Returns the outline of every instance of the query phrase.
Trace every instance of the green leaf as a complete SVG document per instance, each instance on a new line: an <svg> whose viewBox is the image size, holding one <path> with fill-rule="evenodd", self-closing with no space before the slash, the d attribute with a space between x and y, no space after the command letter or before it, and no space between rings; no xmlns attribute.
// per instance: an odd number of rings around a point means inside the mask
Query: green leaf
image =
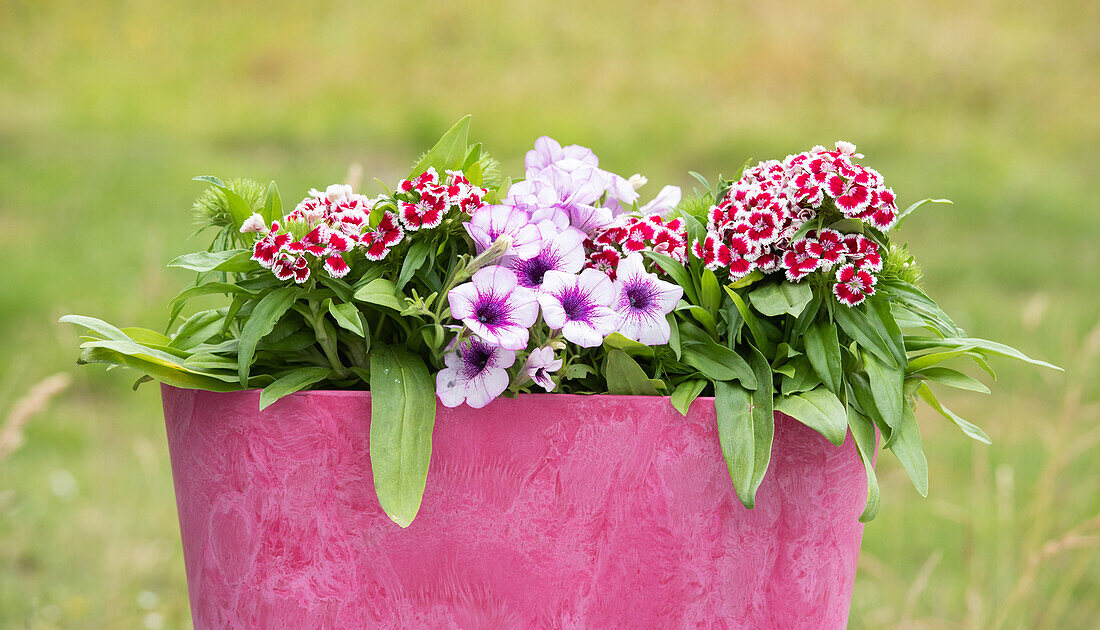
<svg viewBox="0 0 1100 630"><path fill-rule="evenodd" d="M174 348L185 350L206 342L221 332L225 315L225 309L206 310L195 314L182 325L173 336L170 345Z"/></svg>
<svg viewBox="0 0 1100 630"><path fill-rule="evenodd" d="M937 364L965 354L969 354L973 350L975 346L969 345L946 351L929 353L911 358L908 362L906 371L910 373L926 369Z"/></svg>
<svg viewBox="0 0 1100 630"><path fill-rule="evenodd" d="M89 347L82 350L78 363L82 364L93 363L102 363L127 367L134 369L160 382L180 388L227 392L241 389L236 383L228 383L213 377L196 372L183 367L166 364L153 360L140 354L128 354L106 347Z"/></svg>
<svg viewBox="0 0 1100 630"><path fill-rule="evenodd" d="M64 323L77 325L87 329L108 340L126 341L131 339L122 330L102 320L85 316L75 315L67 315L59 318L59 323Z"/></svg>
<svg viewBox="0 0 1100 630"><path fill-rule="evenodd" d="M192 179L192 181L200 181L212 184L220 188L225 188L224 182L219 178L215 176L204 175L202 176L197 176Z"/></svg>
<svg viewBox="0 0 1100 630"><path fill-rule="evenodd" d="M676 309L688 312L696 321L702 325L711 337L718 337L716 320L711 312L700 306L688 304L681 300L681 306Z"/></svg>
<svg viewBox="0 0 1100 630"><path fill-rule="evenodd" d="M690 405L706 387L708 381L701 379L692 379L683 382L677 386L670 397L672 406L683 416L687 416Z"/></svg>
<svg viewBox="0 0 1100 630"><path fill-rule="evenodd" d="M755 494L768 466L774 429L774 418L772 414L772 394L769 387L762 387L755 393L748 391L736 383L719 381L715 383L715 407L720 443L730 476L742 505L750 509L755 506ZM770 374L770 368L764 360L763 366Z"/></svg>
<svg viewBox="0 0 1100 630"><path fill-rule="evenodd" d="M763 273L758 270L754 270L749 274L726 285L730 289L737 289L746 287L765 277Z"/></svg>
<svg viewBox="0 0 1100 630"><path fill-rule="evenodd" d="M283 287L274 290L263 297L255 307L243 326L241 331L238 354L238 369L240 382L243 386L247 386L248 378L256 347L259 341L270 332L275 325L300 295L300 290L296 287Z"/></svg>
<svg viewBox="0 0 1100 630"><path fill-rule="evenodd" d="M699 304L699 298L696 292L694 284L688 272L683 265L666 254L650 251L644 251L643 254L655 262L663 271L669 275L672 280L682 288L689 303Z"/></svg>
<svg viewBox="0 0 1100 630"><path fill-rule="evenodd" d="M953 202L947 199L935 199L927 198L913 204L903 211L900 212L898 216L898 222L919 208L928 203L946 204L952 204Z"/></svg>
<svg viewBox="0 0 1100 630"><path fill-rule="evenodd" d="M404 309L403 300L398 298L398 290L392 281L384 278L376 278L355 291L354 298L359 301L384 307L399 311Z"/></svg>
<svg viewBox="0 0 1100 630"><path fill-rule="evenodd" d="M876 438L874 426L870 419L856 411L851 404L848 408L848 426L852 433L860 458L864 465L867 479L868 492L864 511L859 518L859 522L868 522L874 519L880 508L880 491L874 468L873 455L876 449Z"/></svg>
<svg viewBox="0 0 1100 630"><path fill-rule="evenodd" d="M469 128L471 115L467 115L462 118L449 130L439 140L421 159L414 167L410 175L410 179L426 171L430 167L434 167L441 175L447 168L459 168L466 155Z"/></svg>
<svg viewBox="0 0 1100 630"><path fill-rule="evenodd" d="M699 305L706 310L710 316L712 323L717 316L722 300L722 292L716 276L713 271L706 269L700 275Z"/></svg>
<svg viewBox="0 0 1100 630"><path fill-rule="evenodd" d="M889 301L884 299L873 299L868 301L866 308L867 319L881 338L885 341L897 365L906 365L907 361L906 350L901 331L892 314Z"/></svg>
<svg viewBox="0 0 1100 630"><path fill-rule="evenodd" d="M328 311L339 325L343 328L361 337L365 337L366 335L361 315L358 309L353 304L347 303L335 303L328 299Z"/></svg>
<svg viewBox="0 0 1100 630"><path fill-rule="evenodd" d="M405 285L412 277L423 265L432 248L431 242L426 240L417 240L410 248L406 254L401 267L396 284L398 290L402 289Z"/></svg>
<svg viewBox="0 0 1100 630"><path fill-rule="evenodd" d="M843 306L833 309L834 319L843 331L861 347L874 354L884 362L891 367L896 367L898 364L889 345L881 336L874 325L869 321L867 316L860 308Z"/></svg>
<svg viewBox="0 0 1100 630"><path fill-rule="evenodd" d="M196 252L179 256L166 265L171 268L181 268L199 272L219 271L234 272L246 271L259 266L256 262L251 260L252 251L243 249L235 249L213 252Z"/></svg>
<svg viewBox="0 0 1100 630"><path fill-rule="evenodd" d="M227 200L230 213L234 223L234 227L239 229L243 224L253 213L252 207L237 193L227 187L222 186L221 189Z"/></svg>
<svg viewBox="0 0 1100 630"><path fill-rule="evenodd" d="M839 396L843 382L843 376L840 347L836 327L830 322L821 321L810 325L806 330L803 336L807 358L825 386L833 393Z"/></svg>
<svg viewBox="0 0 1100 630"><path fill-rule="evenodd" d="M259 409L262 410L285 396L307 388L329 377L331 373L331 369L320 367L303 367L298 368L274 381L261 391Z"/></svg>
<svg viewBox="0 0 1100 630"><path fill-rule="evenodd" d="M377 496L383 509L400 527L409 527L420 508L430 463L436 408L435 383L423 361L418 357L394 346L375 346L370 355L371 422L369 443L371 464Z"/></svg>
<svg viewBox="0 0 1100 630"><path fill-rule="evenodd" d="M940 339L932 337L905 337L906 347L910 350L918 350L936 347L942 347L957 348L965 346L969 346L985 354L997 355L1016 359L1027 363L1060 371L1065 371L1061 368L1043 361L1031 358L1014 348L1000 343L978 338L958 338Z"/></svg>
<svg viewBox="0 0 1100 630"><path fill-rule="evenodd" d="M813 292L808 283L793 283L785 281L768 283L753 290L749 295L749 299L753 307L765 316L776 316L788 314L796 318L813 298Z"/></svg>
<svg viewBox="0 0 1100 630"><path fill-rule="evenodd" d="M587 364L579 363L572 363L565 368L562 372L562 379L571 380L581 379L591 375L596 374L596 370Z"/></svg>
<svg viewBox="0 0 1100 630"><path fill-rule="evenodd" d="M941 404L936 397L927 384L922 382L916 392L934 409L946 418L950 420L969 437L977 441L987 444L991 444L991 440L985 432L976 425L962 418Z"/></svg>
<svg viewBox="0 0 1100 630"><path fill-rule="evenodd" d="M912 409L908 404L904 405L900 423L894 428L892 437L893 443L890 448L908 474L918 492L926 498L928 491L928 470L926 457L923 451L922 442L918 426Z"/></svg>
<svg viewBox="0 0 1100 630"><path fill-rule="evenodd" d="M718 344L705 334L686 336L684 330L691 330L685 326L681 330L681 340L682 344L681 361L694 368L712 380L719 381L739 380L747 389L756 389L758 384L752 370L746 361L734 351Z"/></svg>
<svg viewBox="0 0 1100 630"><path fill-rule="evenodd" d="M644 395L655 396L659 394L644 371L637 362L621 350L613 349L608 352L605 373L608 389L608 393L615 395Z"/></svg>
<svg viewBox="0 0 1100 630"><path fill-rule="evenodd" d="M881 281L879 286L883 293L890 296L921 317L944 336L955 337L963 336L962 332L948 315L940 308L938 304L917 287L899 279Z"/></svg>
<svg viewBox="0 0 1100 630"><path fill-rule="evenodd" d="M775 405L776 410L792 417L823 435L832 443L839 446L844 442L848 425L845 405L831 392L822 386L809 391L780 398Z"/></svg>
<svg viewBox="0 0 1100 630"><path fill-rule="evenodd" d="M797 356L792 359L775 371L784 375L781 384L781 390L783 394L791 394L814 389L822 384L822 380L816 373L808 359L803 356Z"/></svg>
<svg viewBox="0 0 1100 630"><path fill-rule="evenodd" d="M653 348L634 340L628 338L617 332L613 332L604 339L603 347L607 349L618 349L633 357L642 357L651 360L654 356Z"/></svg>
<svg viewBox="0 0 1100 630"><path fill-rule="evenodd" d="M954 388L988 394L990 391L988 387L976 379L959 371L953 369L941 367L929 367L916 372L915 376L934 381Z"/></svg>
<svg viewBox="0 0 1100 630"><path fill-rule="evenodd" d="M756 346L765 354L769 355L773 354L774 348L774 344L769 338L759 319L751 311L743 299L729 286L724 287L744 321L749 328Z"/></svg>
<svg viewBox="0 0 1100 630"><path fill-rule="evenodd" d="M908 407L904 398L904 372L894 367L886 365L875 354L864 352L862 356L875 406L884 423L892 428L896 428L901 421L903 410ZM897 435L896 431L891 437L891 440Z"/></svg>
<svg viewBox="0 0 1100 630"><path fill-rule="evenodd" d="M187 301L193 298L205 295L220 294L233 294L252 293L235 284L220 282L208 282L200 285L189 287L178 294L170 301L169 306L171 312L168 325L170 327L182 310Z"/></svg>
<svg viewBox="0 0 1100 630"><path fill-rule="evenodd" d="M170 338L156 331L139 327L129 327L122 329L123 333L131 339L140 344L149 345L168 346L171 342Z"/></svg>
<svg viewBox="0 0 1100 630"><path fill-rule="evenodd" d="M273 179L267 187L262 215L266 224L270 226L271 222L282 218L282 206L281 197L276 183Z"/></svg>
<svg viewBox="0 0 1100 630"><path fill-rule="evenodd" d="M810 302L796 319L789 336L787 338L792 339L796 339L804 335L809 326L814 322L824 300L825 293L819 290L813 292L813 297Z"/></svg>

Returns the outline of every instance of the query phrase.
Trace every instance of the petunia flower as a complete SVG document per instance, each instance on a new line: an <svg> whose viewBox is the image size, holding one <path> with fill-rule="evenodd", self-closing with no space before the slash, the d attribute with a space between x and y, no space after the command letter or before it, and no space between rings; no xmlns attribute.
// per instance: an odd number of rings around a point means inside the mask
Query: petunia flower
<svg viewBox="0 0 1100 630"><path fill-rule="evenodd" d="M501 394L509 385L509 377L507 369L515 363L515 352L491 344L476 337L461 340L444 358L446 367L436 374L436 392L441 403L447 407L457 407L464 402L474 409L484 407Z"/></svg>
<svg viewBox="0 0 1100 630"><path fill-rule="evenodd" d="M617 332L629 338L651 346L666 344L670 337L671 331L666 315L672 311L682 296L683 290L680 286L660 280L657 275L645 271L641 254L634 253L622 260L618 268L611 308L619 314L620 319Z"/></svg>
<svg viewBox="0 0 1100 630"><path fill-rule="evenodd" d="M552 270L547 272L538 298L546 324L552 329L560 329L565 339L581 347L595 347L600 345L606 336L615 331L620 317L608 307L614 295L614 287L608 275L595 269L586 269L577 275Z"/></svg>
<svg viewBox="0 0 1100 630"><path fill-rule="evenodd" d="M534 350L530 353L523 367L523 372L527 377L548 392L552 391L556 387L550 375L560 369L563 363L562 359L555 359L553 347L542 347Z"/></svg>
<svg viewBox="0 0 1100 630"><path fill-rule="evenodd" d="M536 225L531 223L527 213L514 207L502 205L486 205L474 211L470 220L463 225L475 244L478 255L490 248L499 237L506 234L511 237L511 245L504 256L509 257L529 258L538 254L540 243L540 234Z"/></svg>
<svg viewBox="0 0 1100 630"><path fill-rule="evenodd" d="M868 297L874 295L877 278L864 269L859 268L852 264L847 264L838 269L835 277L836 282L833 286L833 292L839 302L848 306L855 306L861 303Z"/></svg>
<svg viewBox="0 0 1100 630"><path fill-rule="evenodd" d="M543 221L537 225L540 239L537 253L529 258L514 258L506 263L509 268L514 271L521 286L537 289L543 282L546 271L555 270L567 273L576 273L584 267L585 259L583 244L585 239L584 234L571 227L560 232L550 221Z"/></svg>
<svg viewBox="0 0 1100 630"><path fill-rule="evenodd" d="M499 266L490 266L477 271L470 281L451 290L448 295L452 317L462 321L472 331L487 342L509 350L521 350L526 348L529 337L529 329L536 321L538 314L538 303L532 291L519 285L516 274L509 269Z"/></svg>
<svg viewBox="0 0 1100 630"><path fill-rule="evenodd" d="M564 147L556 140L547 136L543 136L535 140L534 148L526 153L525 160L525 169L529 174L538 172L554 164L564 170L570 171L585 166L598 166L598 158L591 149L577 145L569 145Z"/></svg>

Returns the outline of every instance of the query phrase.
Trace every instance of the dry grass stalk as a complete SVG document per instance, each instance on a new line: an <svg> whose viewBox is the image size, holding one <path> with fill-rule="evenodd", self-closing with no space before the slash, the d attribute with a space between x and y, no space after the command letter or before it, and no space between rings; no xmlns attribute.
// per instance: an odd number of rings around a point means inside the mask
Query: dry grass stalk
<svg viewBox="0 0 1100 630"><path fill-rule="evenodd" d="M52 398L67 388L71 382L71 377L66 373L57 373L42 380L32 386L23 397L19 399L13 407L4 425L0 430L0 461L15 451L24 443L23 430L31 418L45 409Z"/></svg>

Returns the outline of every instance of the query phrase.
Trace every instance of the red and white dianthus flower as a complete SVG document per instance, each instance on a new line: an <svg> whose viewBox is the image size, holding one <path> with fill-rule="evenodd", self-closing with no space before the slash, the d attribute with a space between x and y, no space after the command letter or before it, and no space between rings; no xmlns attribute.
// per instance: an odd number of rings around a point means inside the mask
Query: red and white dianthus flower
<svg viewBox="0 0 1100 630"><path fill-rule="evenodd" d="M602 270L614 279L619 260L634 252L652 251L664 254L681 263L687 263L687 242L686 227L682 219L676 218L668 220L657 214L645 216L622 215L610 225L600 229L589 239L584 242L587 254L586 267Z"/></svg>
<svg viewBox="0 0 1100 630"><path fill-rule="evenodd" d="M867 298L874 295L877 278L865 269L861 269L852 264L846 264L837 271L835 276L836 282L833 286L833 292L838 301L848 306L856 306L860 304Z"/></svg>
<svg viewBox="0 0 1100 630"><path fill-rule="evenodd" d="M411 180L403 180L399 185L400 221L405 230L414 231L437 227L451 210L457 210L469 214L484 204L484 198L487 193L485 189L472 185L461 171L447 171L445 177L441 178L433 167Z"/></svg>

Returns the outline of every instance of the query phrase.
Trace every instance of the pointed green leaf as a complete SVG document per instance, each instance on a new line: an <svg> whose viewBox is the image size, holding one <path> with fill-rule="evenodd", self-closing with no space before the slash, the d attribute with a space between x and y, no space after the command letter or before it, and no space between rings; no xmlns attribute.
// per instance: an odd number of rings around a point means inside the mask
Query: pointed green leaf
<svg viewBox="0 0 1100 630"><path fill-rule="evenodd" d="M857 307L841 306L832 310L835 321L845 333L861 347L877 356L890 367L894 367L898 365L893 353L888 344L881 336L863 311Z"/></svg>
<svg viewBox="0 0 1100 630"><path fill-rule="evenodd" d="M300 295L300 290L296 287L284 287L273 290L259 301L242 327L238 353L238 370L241 384L247 386L248 378L256 347L259 341L272 330L275 325Z"/></svg>
<svg viewBox="0 0 1100 630"><path fill-rule="evenodd" d="M991 440L985 432L977 426L970 422L962 418L941 404L926 383L922 382L916 392L934 409L943 416L951 421L969 437L977 441L987 444L991 444Z"/></svg>
<svg viewBox="0 0 1100 630"><path fill-rule="evenodd" d="M979 381L962 372L953 369L941 367L929 367L914 373L914 376L934 381L954 388L988 394L990 392L989 388Z"/></svg>
<svg viewBox="0 0 1100 630"><path fill-rule="evenodd" d="M331 373L331 369L320 367L301 367L275 380L261 391L259 409L263 410L281 398L285 396L307 388L329 377Z"/></svg>
<svg viewBox="0 0 1100 630"><path fill-rule="evenodd" d="M608 393L616 395L639 395L656 396L658 393L644 371L637 362L621 350L612 349L608 352L605 373L608 389Z"/></svg>
<svg viewBox="0 0 1100 630"><path fill-rule="evenodd" d="M354 299L366 303L386 307L401 312L405 307L396 287L392 281L384 278L376 278L357 289L354 295Z"/></svg>
<svg viewBox="0 0 1100 630"><path fill-rule="evenodd" d="M708 381L701 379L691 379L683 382L677 386L670 397L672 406L683 416L687 416L690 405L706 387Z"/></svg>
<svg viewBox="0 0 1100 630"><path fill-rule="evenodd" d="M852 433L860 457L865 469L868 489L864 512L859 516L859 521L865 523L873 520L879 511L880 503L880 489L874 469L873 457L876 449L876 438L874 426L870 419L856 411L851 404L848 408L848 426Z"/></svg>
<svg viewBox="0 0 1100 630"><path fill-rule="evenodd" d="M383 510L401 527L409 527L420 508L431 458L432 440L436 411L435 383L422 359L402 349L392 346L375 346L370 355L371 416L369 450L376 492Z"/></svg>
<svg viewBox="0 0 1100 630"><path fill-rule="evenodd" d="M918 425L915 418L912 407L907 404L903 406L901 420L894 430L893 443L889 447L906 471L918 492L926 498L928 491L928 469Z"/></svg>
<svg viewBox="0 0 1100 630"><path fill-rule="evenodd" d="M745 507L752 509L755 504L755 495L769 465L774 427L774 421L770 380L770 367L757 350L750 357L761 386L754 392L750 392L735 382L715 382L715 407L720 442L730 476L739 499Z"/></svg>
<svg viewBox="0 0 1100 630"><path fill-rule="evenodd" d="M258 263L251 260L252 251L244 249L236 249L213 252L196 252L179 256L166 265L171 268L181 268L198 272L220 271L233 272L243 272L258 267Z"/></svg>
<svg viewBox="0 0 1100 630"><path fill-rule="evenodd" d="M820 379L832 393L839 395L843 381L843 376L840 347L836 327L831 322L821 321L810 325L806 330L803 336L807 357Z"/></svg>
<svg viewBox="0 0 1100 630"><path fill-rule="evenodd" d="M885 424L893 428L897 427L901 420L903 409L907 407L904 398L904 372L882 362L875 354L864 352L862 356L875 406Z"/></svg>
<svg viewBox="0 0 1100 630"><path fill-rule="evenodd" d="M778 316L786 314L797 317L813 298L813 292L808 283L793 283L786 281L781 281L765 284L753 290L749 295L749 299L753 307L765 316Z"/></svg>
<svg viewBox="0 0 1100 630"><path fill-rule="evenodd" d="M835 445L841 445L845 439L847 428L847 416L844 404L831 392L822 386L818 388L778 399L775 405L776 410L792 417L820 433Z"/></svg>
<svg viewBox="0 0 1100 630"><path fill-rule="evenodd" d="M462 118L449 130L439 140L421 159L413 168L409 179L424 172L430 167L434 167L441 174L448 168L459 168L466 155L467 149L468 134L471 118L469 114Z"/></svg>
<svg viewBox="0 0 1100 630"><path fill-rule="evenodd" d="M328 299L328 311L339 325L343 328L361 337L366 337L361 315L358 309L353 304L347 303L335 303Z"/></svg>

